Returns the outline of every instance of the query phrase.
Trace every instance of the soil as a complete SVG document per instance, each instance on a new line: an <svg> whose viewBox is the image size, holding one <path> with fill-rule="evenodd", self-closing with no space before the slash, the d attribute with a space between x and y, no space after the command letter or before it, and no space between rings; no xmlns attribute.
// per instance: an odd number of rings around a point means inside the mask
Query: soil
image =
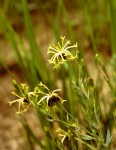
<svg viewBox="0 0 116 150"><path fill-rule="evenodd" d="M22 131L21 126L15 114L9 106L8 102L13 98L11 94L12 88L12 79L6 72L4 75L0 76L0 107L0 149L3 150L18 150L19 144L20 142L20 145L23 141L21 133ZM16 142L19 141L18 143Z"/></svg>

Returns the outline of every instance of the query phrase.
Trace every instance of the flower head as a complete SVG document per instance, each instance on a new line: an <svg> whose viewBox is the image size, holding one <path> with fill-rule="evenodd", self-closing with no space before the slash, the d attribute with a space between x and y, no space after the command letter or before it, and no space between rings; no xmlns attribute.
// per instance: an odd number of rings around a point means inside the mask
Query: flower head
<svg viewBox="0 0 116 150"><path fill-rule="evenodd" d="M59 137L61 137L61 143L64 144L70 143L71 139L73 135L70 130L68 130L66 131L60 128L55 132L57 132Z"/></svg>
<svg viewBox="0 0 116 150"><path fill-rule="evenodd" d="M58 89L57 89L53 91L50 91L47 86L46 86L42 83L39 84L40 89L39 93L41 93L43 95L41 99L39 100L38 104L39 106L41 102L45 100L46 100L47 104L47 107L52 107L55 103L59 102L63 103L65 100L62 99L57 93L57 92L62 90Z"/></svg>
<svg viewBox="0 0 116 150"><path fill-rule="evenodd" d="M77 58L78 51L76 51L75 56L68 50L70 49L79 47L77 45L77 43L73 45L69 45L71 44L70 41L69 39L69 41L65 39L65 35L63 38L62 36L60 37L61 41L60 44L58 41L57 45L54 45L54 43L51 47L51 44L48 48L48 52L46 53L51 54L52 54L52 56L50 60L48 61L55 66L53 67L55 68L59 66L59 65L64 63L65 61L72 60L76 58Z"/></svg>
<svg viewBox="0 0 116 150"><path fill-rule="evenodd" d="M29 108L30 104L29 99L29 95L30 97L31 93L28 94L29 90L29 87L25 84L18 84L14 79L13 83L15 90L16 91L11 93L17 97L17 99L10 102L9 101L10 106L15 103L18 103L18 109L17 113L21 113L26 112Z"/></svg>
<svg viewBox="0 0 116 150"><path fill-rule="evenodd" d="M29 108L30 104L28 100L29 99L24 98L26 97L21 97L15 93L13 91L12 94L13 94L17 97L19 98L13 101L9 102L10 106L14 103L16 103L17 101L18 105L18 109L17 113L21 113L26 112Z"/></svg>

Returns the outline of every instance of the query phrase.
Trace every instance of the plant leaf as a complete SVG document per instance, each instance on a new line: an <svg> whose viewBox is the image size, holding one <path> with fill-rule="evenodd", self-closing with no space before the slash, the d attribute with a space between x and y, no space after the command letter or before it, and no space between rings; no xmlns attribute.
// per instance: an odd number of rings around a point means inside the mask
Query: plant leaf
<svg viewBox="0 0 116 150"><path fill-rule="evenodd" d="M88 135L81 135L81 138L84 140L89 140L96 139Z"/></svg>
<svg viewBox="0 0 116 150"><path fill-rule="evenodd" d="M110 133L110 132L109 128L107 131L106 140L106 144L107 148L108 148L111 141L112 137Z"/></svg>

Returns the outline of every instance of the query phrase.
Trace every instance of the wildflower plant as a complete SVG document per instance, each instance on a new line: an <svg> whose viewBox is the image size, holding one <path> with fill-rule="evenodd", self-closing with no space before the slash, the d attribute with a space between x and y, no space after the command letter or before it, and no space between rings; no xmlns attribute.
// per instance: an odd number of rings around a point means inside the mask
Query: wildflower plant
<svg viewBox="0 0 116 150"><path fill-rule="evenodd" d="M48 54L52 54L52 56L50 60L48 61L55 66L53 67L56 68L58 67L65 62L69 60L72 60L78 57L77 43L73 45L72 46L70 40L66 40L65 37L66 36L62 36L60 37L61 41L62 42L58 42L56 46L54 43L51 47L51 44L48 48L47 54L48 52ZM74 47L76 50L75 55L72 54L69 50L69 49L73 49Z"/></svg>
<svg viewBox="0 0 116 150"><path fill-rule="evenodd" d="M33 91L30 92L28 86L24 84L19 84L14 82L15 91L15 95L18 99L9 103L12 104L16 102L20 103L19 104L18 109L18 113L23 113L27 111L29 107L33 107L37 111L42 127L45 137L45 143L43 143L33 135L35 142L39 141L38 146L43 149L54 150L58 149L61 150L67 150L71 149L75 150L79 149L86 150L84 149L97 150L109 150L111 142L113 138L110 132L111 129L114 128L114 125L110 126L106 129L105 125L101 119L102 118L101 109L99 103L99 94L94 79L88 74L86 66L83 58L79 55L79 51L77 49L77 44L69 47L70 41L65 40L65 37L61 37L61 43L56 44L58 45L49 46L48 51L49 54L54 54L51 56L50 63L54 64L54 68L60 67L60 65L70 60L77 58L77 62L76 71L73 72L73 74L70 74L70 81L72 81L70 85L72 86L75 93L71 96L76 99L73 102L72 98L70 103L68 98L65 100L59 95L60 89L50 90L48 86L41 82L35 87ZM105 77L109 87L113 93L114 98L116 94L115 87L111 83L105 68L102 64L102 69L105 74ZM115 119L116 113L115 108L111 107L112 111L110 114L114 115ZM75 55L68 51L68 50L75 47ZM71 106L75 113L71 113L70 108ZM98 57L98 64L101 65L100 59L99 61ZM72 68L71 63L68 69ZM75 75L76 79L72 77ZM69 85L69 92L71 88ZM114 106L115 102L111 105ZM66 94L68 93L63 93ZM26 108L25 106L26 103ZM68 103L68 108L67 106Z"/></svg>

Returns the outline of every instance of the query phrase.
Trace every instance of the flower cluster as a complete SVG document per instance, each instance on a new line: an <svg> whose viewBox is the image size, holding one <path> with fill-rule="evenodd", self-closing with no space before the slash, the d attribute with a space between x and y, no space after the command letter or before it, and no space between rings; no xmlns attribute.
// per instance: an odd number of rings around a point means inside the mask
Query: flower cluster
<svg viewBox="0 0 116 150"><path fill-rule="evenodd" d="M58 89L51 91L48 89L48 87L41 82L36 87L33 92L29 92L29 87L25 84L18 84L15 80L15 85L14 83L15 88L15 92L13 92L11 93L17 97L19 98L8 103L11 105L14 103L18 103L18 109L17 113L21 113L26 112L29 108L30 105L33 104L31 105L37 105L37 106L41 105L41 103L47 104L46 105L48 109L48 107L50 108L55 105L55 104L59 102L62 103L66 100L63 100L57 93L57 92L62 90ZM34 99L36 99L36 104L35 104Z"/></svg>
<svg viewBox="0 0 116 150"><path fill-rule="evenodd" d="M62 64L66 61L75 59L76 58L77 58L78 53L78 49L75 54L74 56L69 50L70 49L79 47L77 45L77 43L73 45L69 45L71 44L70 41L69 39L69 41L65 39L65 35L63 38L61 35L60 39L61 37L61 43L58 42L57 45L54 45L54 43L51 47L51 44L48 48L48 52L46 53L51 54L52 54L52 56L50 60L48 61L55 66L53 67L56 68L61 64Z"/></svg>

